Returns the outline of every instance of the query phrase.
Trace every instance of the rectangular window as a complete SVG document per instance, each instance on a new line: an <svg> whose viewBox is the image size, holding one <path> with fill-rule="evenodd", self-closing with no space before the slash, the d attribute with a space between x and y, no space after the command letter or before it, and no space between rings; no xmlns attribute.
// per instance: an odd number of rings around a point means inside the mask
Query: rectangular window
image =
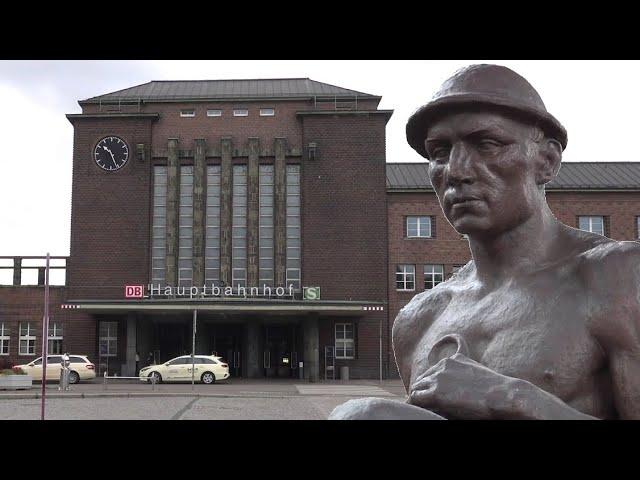
<svg viewBox="0 0 640 480"><path fill-rule="evenodd" d="M246 109L234 109L233 112L233 116L238 117L244 117L248 116L248 110Z"/></svg>
<svg viewBox="0 0 640 480"><path fill-rule="evenodd" d="M193 276L193 172L193 166L180 166L179 208L178 269L178 285L186 287L192 286Z"/></svg>
<svg viewBox="0 0 640 480"><path fill-rule="evenodd" d="M63 349L62 345L63 341L63 328L61 323L55 322L49 322L48 340L48 354L63 354Z"/></svg>
<svg viewBox="0 0 640 480"><path fill-rule="evenodd" d="M260 116L274 116L275 114L275 109L271 108L263 108L265 109L260 109Z"/></svg>
<svg viewBox="0 0 640 480"><path fill-rule="evenodd" d="M259 188L259 287L266 285L272 287L274 286L274 165L260 165Z"/></svg>
<svg viewBox="0 0 640 480"><path fill-rule="evenodd" d="M113 357L117 356L117 332L118 322L100 322L99 327L99 355L102 357Z"/></svg>
<svg viewBox="0 0 640 480"><path fill-rule="evenodd" d="M431 220L431 216L406 216L406 234L407 238L432 238Z"/></svg>
<svg viewBox="0 0 640 480"><path fill-rule="evenodd" d="M206 239L205 244L205 283L219 285L220 279L220 202L221 168L218 164L213 166L207 166L206 230L205 235Z"/></svg>
<svg viewBox="0 0 640 480"><path fill-rule="evenodd" d="M19 326L19 355L23 355L27 356L31 355L35 355L35 345L36 339L35 334L35 330L30 322L21 322Z"/></svg>
<svg viewBox="0 0 640 480"><path fill-rule="evenodd" d="M155 166L153 171L154 175L153 198L152 237L151 241L152 249L151 256L152 260L151 269L151 279L153 284L165 285L166 247L166 209L167 187L167 166Z"/></svg>
<svg viewBox="0 0 640 480"><path fill-rule="evenodd" d="M594 233L601 235L605 235L604 226L604 216L579 216L578 219L579 229L589 232Z"/></svg>
<svg viewBox="0 0 640 480"><path fill-rule="evenodd" d="M240 287L246 287L247 275L247 206L248 202L247 183L247 165L233 165L232 224L232 286L234 289Z"/></svg>
<svg viewBox="0 0 640 480"><path fill-rule="evenodd" d="M424 289L431 289L440 283L444 282L444 265L439 265L428 264L424 266Z"/></svg>
<svg viewBox="0 0 640 480"><path fill-rule="evenodd" d="M1 321L0 326L0 355L4 356L9 354L9 349L10 341L9 330L5 323Z"/></svg>
<svg viewBox="0 0 640 480"><path fill-rule="evenodd" d="M195 110L181 110L180 115L182 117L195 117Z"/></svg>
<svg viewBox="0 0 640 480"><path fill-rule="evenodd" d="M636 238L640 240L640 216L637 216L636 219Z"/></svg>
<svg viewBox="0 0 640 480"><path fill-rule="evenodd" d="M402 291L411 291L415 290L415 265L397 265L396 270L396 289Z"/></svg>
<svg viewBox="0 0 640 480"><path fill-rule="evenodd" d="M286 286L293 285L294 290L299 290L301 287L301 228L300 224L301 220L300 215L300 165L288 165L286 168L286 268Z"/></svg>
<svg viewBox="0 0 640 480"><path fill-rule="evenodd" d="M451 277L464 267L464 265L453 265L452 268L451 273Z"/></svg>
<svg viewBox="0 0 640 480"><path fill-rule="evenodd" d="M335 325L335 358L340 359L353 359L355 350L354 343L354 324L350 323L339 323Z"/></svg>
<svg viewBox="0 0 640 480"><path fill-rule="evenodd" d="M222 110L216 109L212 109L214 110L207 110L207 116L210 117L220 117L222 114Z"/></svg>

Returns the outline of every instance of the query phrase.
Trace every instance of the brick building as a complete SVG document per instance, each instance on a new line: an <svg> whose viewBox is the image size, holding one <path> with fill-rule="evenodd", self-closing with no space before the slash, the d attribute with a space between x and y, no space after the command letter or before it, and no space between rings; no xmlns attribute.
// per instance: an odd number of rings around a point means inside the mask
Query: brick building
<svg viewBox="0 0 640 480"><path fill-rule="evenodd" d="M66 283L51 289L49 352L87 354L99 367L99 372L134 375L137 354L143 366L149 356L157 363L191 351L196 316L195 348L196 354L218 353L229 363L232 377L309 378L338 377L342 367L348 367L351 379L397 376L390 340L391 327L398 310L418 292L437 284L470 259L467 243L445 220L427 178L427 163L386 164L385 127L393 111L378 109L380 97L305 79L248 80L151 82L79 102L83 113L67 115L74 128L71 236L70 257L53 259L55 267L66 270ZM627 240L637 238L640 209L640 164L633 163L565 164L557 180L546 189L553 212L566 223ZM0 268L13 269L13 285L0 286L0 359L23 364L41 355L44 271L41 258L0 258ZM37 269L38 285L26 286L21 272Z"/></svg>

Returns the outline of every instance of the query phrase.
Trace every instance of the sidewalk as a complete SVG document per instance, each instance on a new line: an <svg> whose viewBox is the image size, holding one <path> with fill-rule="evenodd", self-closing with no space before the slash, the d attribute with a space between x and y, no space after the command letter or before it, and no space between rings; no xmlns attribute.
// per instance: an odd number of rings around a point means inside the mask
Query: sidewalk
<svg viewBox="0 0 640 480"><path fill-rule="evenodd" d="M365 380L304 382L300 380L288 379L284 380L248 379L237 378L217 382L212 385L196 384L192 386L190 382L180 383L161 383L154 386L145 382L128 379L108 379L106 386L102 378L70 386L70 390L66 392L59 391L57 382L46 383L46 398L130 397L157 396L208 397L283 398L305 396L389 396L405 397L406 393L400 380ZM35 381L30 390L0 391L0 399L41 398L41 384Z"/></svg>

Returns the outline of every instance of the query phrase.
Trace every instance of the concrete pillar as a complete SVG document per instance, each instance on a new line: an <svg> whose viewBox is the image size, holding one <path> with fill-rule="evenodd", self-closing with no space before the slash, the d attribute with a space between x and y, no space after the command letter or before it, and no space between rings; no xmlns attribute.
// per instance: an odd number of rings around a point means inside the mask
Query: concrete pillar
<svg viewBox="0 0 640 480"><path fill-rule="evenodd" d="M123 367L122 376L134 376L136 372L136 366L137 336L137 319L135 313L129 312L127 316L126 331L127 331L126 344L126 363Z"/></svg>
<svg viewBox="0 0 640 480"><path fill-rule="evenodd" d="M286 138L275 138L274 190L275 195L274 236L275 286L285 286L286 276L286 160L285 156L286 150Z"/></svg>
<svg viewBox="0 0 640 480"><path fill-rule="evenodd" d="M314 382L318 381L319 375L319 333L318 320L317 316L312 314L307 318L303 319L303 346L304 378L310 382Z"/></svg>
<svg viewBox="0 0 640 480"><path fill-rule="evenodd" d="M14 262L13 273L13 285L17 285L17 286L21 285L21 270L22 258L18 257L14 257L13 262Z"/></svg>
<svg viewBox="0 0 640 480"><path fill-rule="evenodd" d="M167 188L166 225L167 236L166 281L167 285L173 286L177 286L177 269L178 247L178 219L179 197L179 171L178 138L170 138L168 141L168 155Z"/></svg>
<svg viewBox="0 0 640 480"><path fill-rule="evenodd" d="M262 350L261 345L261 325L256 321L249 321L246 328L247 334L247 338L245 350L245 358L240 360L244 362L246 367L245 371L248 378L259 378L263 376L263 359L261 354Z"/></svg>
<svg viewBox="0 0 640 480"><path fill-rule="evenodd" d="M259 139L252 137L249 141L248 176L247 180L248 186L247 238L247 275L248 287L258 287L258 269L259 227L259 156L260 148Z"/></svg>
<svg viewBox="0 0 640 480"><path fill-rule="evenodd" d="M206 163L205 158L206 144L204 139L195 139L195 146L194 164L193 215L193 285L200 286L204 285L205 229L206 207L206 196L205 192L206 184Z"/></svg>
<svg viewBox="0 0 640 480"><path fill-rule="evenodd" d="M231 286L232 279L231 274L232 236L232 145L231 138L223 138L221 141L221 181L220 214L221 242L220 247L220 280L226 286Z"/></svg>

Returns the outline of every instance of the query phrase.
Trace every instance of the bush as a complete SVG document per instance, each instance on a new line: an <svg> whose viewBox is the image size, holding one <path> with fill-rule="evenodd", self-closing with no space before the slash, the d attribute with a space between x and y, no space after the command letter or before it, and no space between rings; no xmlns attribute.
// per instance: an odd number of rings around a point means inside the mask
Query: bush
<svg viewBox="0 0 640 480"><path fill-rule="evenodd" d="M13 375L16 373L13 370L9 369L3 369L1 370L0 371L0 375Z"/></svg>
<svg viewBox="0 0 640 480"><path fill-rule="evenodd" d="M18 367L13 367L12 370L16 375L26 375L26 372L22 369Z"/></svg>

